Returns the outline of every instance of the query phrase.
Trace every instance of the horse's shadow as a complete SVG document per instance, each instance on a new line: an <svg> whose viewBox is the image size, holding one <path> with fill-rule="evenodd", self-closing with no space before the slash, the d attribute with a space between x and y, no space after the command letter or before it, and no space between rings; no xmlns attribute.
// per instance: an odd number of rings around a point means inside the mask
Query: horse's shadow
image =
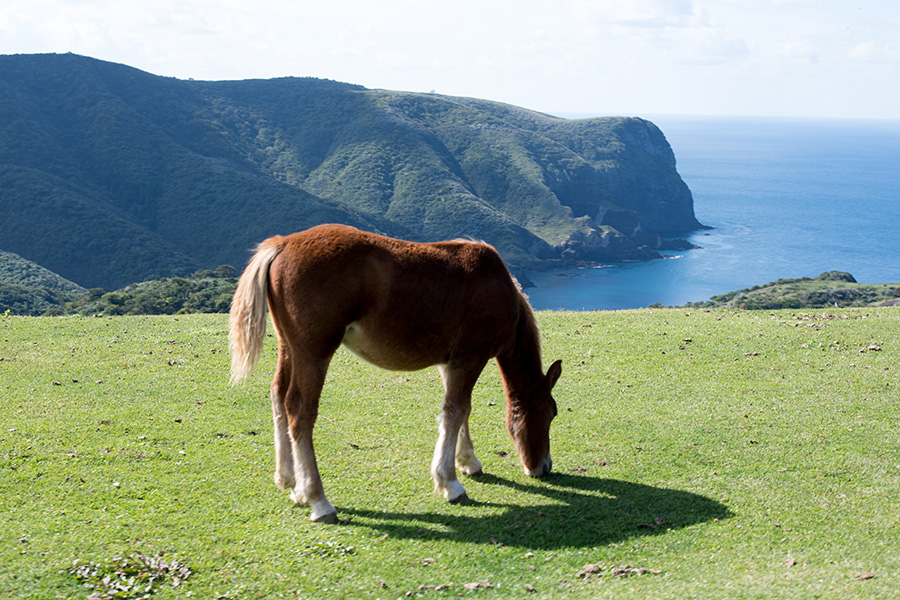
<svg viewBox="0 0 900 600"><path fill-rule="evenodd" d="M550 474L538 484L524 484L492 475L484 475L473 478L480 484L500 485L546 498L549 502L520 506L515 504L471 502L444 513L387 512L344 507L338 511L350 516L349 525L369 528L395 538L433 540L440 539L548 550L566 547L592 547L606 545L638 536L654 535L704 522L731 517L732 513L719 502L693 493L616 480L569 474ZM487 515L473 508L490 507L498 509Z"/></svg>

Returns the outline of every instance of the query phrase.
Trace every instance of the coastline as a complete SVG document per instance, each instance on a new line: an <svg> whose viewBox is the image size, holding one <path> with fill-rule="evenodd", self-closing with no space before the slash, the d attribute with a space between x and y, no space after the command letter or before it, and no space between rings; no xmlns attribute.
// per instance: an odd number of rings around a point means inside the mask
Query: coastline
<svg viewBox="0 0 900 600"><path fill-rule="evenodd" d="M900 155L900 121L744 118L720 117L652 117L668 139L676 156L678 171L691 190L698 220L712 228L693 232L686 239L701 248L676 253L680 258L644 263L605 263L600 268L562 269L553 273L526 271L535 286L527 290L536 310L609 310L646 307L658 303L675 307L780 279L812 277L829 270L848 271L865 283L900 281L900 245L888 243L895 235L893 223L900 222L900 173L896 168L896 157Z"/></svg>

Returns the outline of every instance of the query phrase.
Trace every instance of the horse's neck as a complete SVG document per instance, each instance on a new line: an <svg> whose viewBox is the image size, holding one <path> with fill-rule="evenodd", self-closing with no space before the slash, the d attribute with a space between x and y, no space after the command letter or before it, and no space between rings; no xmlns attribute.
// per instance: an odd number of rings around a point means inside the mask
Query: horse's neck
<svg viewBox="0 0 900 600"><path fill-rule="evenodd" d="M538 332L532 316L529 310L527 314L523 314L517 327L516 336L513 346L505 352L497 356L497 361L508 399L513 404L531 396L527 392L535 388L543 374L541 362Z"/></svg>

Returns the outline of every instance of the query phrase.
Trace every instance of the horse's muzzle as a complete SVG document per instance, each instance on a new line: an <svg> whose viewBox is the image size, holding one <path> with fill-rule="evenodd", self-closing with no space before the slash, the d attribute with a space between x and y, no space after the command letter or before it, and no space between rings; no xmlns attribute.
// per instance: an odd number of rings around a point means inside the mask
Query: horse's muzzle
<svg viewBox="0 0 900 600"><path fill-rule="evenodd" d="M538 477L546 475L550 473L552 469L552 460L549 455L534 469L524 469L527 476L534 477Z"/></svg>

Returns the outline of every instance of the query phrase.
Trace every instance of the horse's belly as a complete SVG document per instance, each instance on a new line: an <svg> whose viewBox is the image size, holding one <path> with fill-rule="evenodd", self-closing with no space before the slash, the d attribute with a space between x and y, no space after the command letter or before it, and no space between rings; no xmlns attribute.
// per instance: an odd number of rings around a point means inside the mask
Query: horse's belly
<svg viewBox="0 0 900 600"><path fill-rule="evenodd" d="M345 347L353 353L368 362L385 369L400 371L412 371L428 367L442 362L428 352L417 351L404 347L393 340L387 335L370 335L357 323L353 323L346 328L342 342Z"/></svg>

